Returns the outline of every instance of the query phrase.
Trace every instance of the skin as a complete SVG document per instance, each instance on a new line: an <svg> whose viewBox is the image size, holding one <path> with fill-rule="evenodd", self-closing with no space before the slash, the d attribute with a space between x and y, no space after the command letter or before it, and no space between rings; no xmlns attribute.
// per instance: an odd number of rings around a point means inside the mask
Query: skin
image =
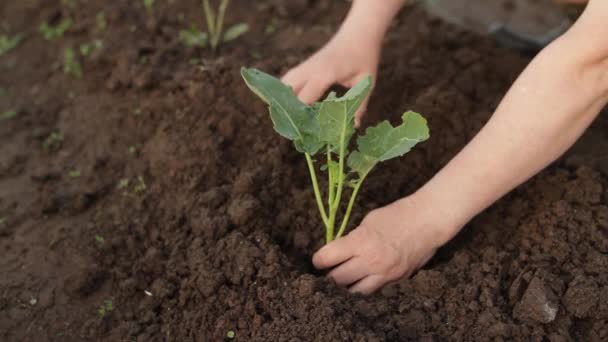
<svg viewBox="0 0 608 342"><path fill-rule="evenodd" d="M313 262L317 268L330 270L329 276L352 292L369 294L390 282L409 275L421 267L471 219L514 188L529 179L558 158L578 139L608 102L608 26L604 24L608 15L608 0L591 0L582 16L570 30L539 53L518 78L483 129L446 166L418 191L385 207L370 212L350 234L325 246L314 255ZM381 41L391 21L403 4L403 0L386 0L382 1L356 0L341 28L329 43L313 56L287 73L282 80L293 86L300 99L309 103L318 99L330 85L337 83L349 87L366 74L377 75Z"/></svg>

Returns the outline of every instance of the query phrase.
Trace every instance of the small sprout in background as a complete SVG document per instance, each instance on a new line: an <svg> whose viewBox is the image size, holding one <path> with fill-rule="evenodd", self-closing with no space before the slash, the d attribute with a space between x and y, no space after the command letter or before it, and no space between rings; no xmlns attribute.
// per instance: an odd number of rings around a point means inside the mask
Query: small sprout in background
<svg viewBox="0 0 608 342"><path fill-rule="evenodd" d="M2 216L0 218L0 226L4 225L5 224L7 220L6 217Z"/></svg>
<svg viewBox="0 0 608 342"><path fill-rule="evenodd" d="M137 26L135 25L131 25L129 28L130 32L134 33L135 32L137 31Z"/></svg>
<svg viewBox="0 0 608 342"><path fill-rule="evenodd" d="M180 39L186 46L191 47L199 47L203 48L207 46L208 41L208 37L207 33L199 31L194 24L189 30L180 30Z"/></svg>
<svg viewBox="0 0 608 342"><path fill-rule="evenodd" d="M69 171L68 176L71 178L79 178L81 175L81 171L77 169L76 169Z"/></svg>
<svg viewBox="0 0 608 342"><path fill-rule="evenodd" d="M219 8L217 14L213 9L209 0L203 0L203 8L207 24L207 32L203 32L192 26L190 30L184 30L180 31L180 38L187 46L194 47L206 47L208 44L214 52L222 42L228 42L236 39L247 32L249 28L247 24L241 23L234 25L223 32L225 15L229 4L229 0L220 0Z"/></svg>
<svg viewBox="0 0 608 342"><path fill-rule="evenodd" d="M155 0L143 0L144 7L149 11L152 10L153 6L154 6Z"/></svg>
<svg viewBox="0 0 608 342"><path fill-rule="evenodd" d="M142 108L136 108L133 113L138 116L142 115L143 113L141 109Z"/></svg>
<svg viewBox="0 0 608 342"><path fill-rule="evenodd" d="M64 33L70 28L72 24L72 20L70 18L66 18L61 21L58 25L54 27L49 25L45 22L40 26L39 30L43 36L47 40L51 40L63 37Z"/></svg>
<svg viewBox="0 0 608 342"><path fill-rule="evenodd" d="M63 70L65 74L73 76L77 78L82 78L82 68L80 64L77 60L76 54L72 48L67 48L64 50L63 63Z"/></svg>
<svg viewBox="0 0 608 342"><path fill-rule="evenodd" d="M79 49L82 56L87 57L92 53L102 48L103 48L103 41L99 39L94 40L94 41L80 45Z"/></svg>
<svg viewBox="0 0 608 342"><path fill-rule="evenodd" d="M105 12L101 11L96 14L96 30L100 32L105 31L107 27L107 22Z"/></svg>
<svg viewBox="0 0 608 342"><path fill-rule="evenodd" d="M344 234L354 204L361 186L368 175L377 164L406 154L417 144L430 138L426 119L416 112L408 111L402 115L402 123L394 128L388 121L384 121L373 127L367 128L364 135L359 136L356 140L357 149L351 152L348 149L355 132L354 121L356 112L370 92L372 84L371 76L364 78L340 98L333 91L322 101L309 106L301 102L294 93L293 89L272 76L255 69L242 68L241 73L248 87L267 104L275 131L294 142L296 150L304 154L307 162L314 194L322 221L325 226L327 243L339 238ZM326 171L328 182L325 202L322 197L316 174L315 163L321 161L320 155L326 155L326 163L319 168ZM349 200L341 222L338 222L338 211L342 206L343 189L352 188Z"/></svg>
<svg viewBox="0 0 608 342"><path fill-rule="evenodd" d="M250 52L250 56L255 59L260 59L262 58L262 54L259 51L253 50L251 51Z"/></svg>
<svg viewBox="0 0 608 342"><path fill-rule="evenodd" d="M0 118L3 120L9 120L15 118L17 115L18 114L16 110L8 110L4 112L3 111L0 115Z"/></svg>
<svg viewBox="0 0 608 342"><path fill-rule="evenodd" d="M269 23L265 26L264 33L268 35L273 33L276 32L279 22L279 20L275 17L273 17Z"/></svg>
<svg viewBox="0 0 608 342"><path fill-rule="evenodd" d="M94 237L96 242L100 244L101 244L105 243L105 239L101 236L99 235L95 235L95 237Z"/></svg>
<svg viewBox="0 0 608 342"><path fill-rule="evenodd" d="M226 337L229 339L234 339L236 337L236 333L233 331L231 330L226 333Z"/></svg>
<svg viewBox="0 0 608 342"><path fill-rule="evenodd" d="M3 97L8 95L8 90L5 88L0 87L0 97Z"/></svg>
<svg viewBox="0 0 608 342"><path fill-rule="evenodd" d="M0 56L2 56L7 53L13 49L22 41L23 37L23 35L19 35L19 34L12 37L9 37L8 35L2 34L4 35L0 35Z"/></svg>
<svg viewBox="0 0 608 342"><path fill-rule="evenodd" d="M189 64L196 66L197 65L201 64L202 60L198 58L192 58L191 60L190 58Z"/></svg>
<svg viewBox="0 0 608 342"><path fill-rule="evenodd" d="M97 311L97 312L102 319L104 317L108 314L114 309L113 302L110 300L105 300L103 304L101 305Z"/></svg>
<svg viewBox="0 0 608 342"><path fill-rule="evenodd" d="M131 181L127 178L122 178L124 179L119 180L119 182L117 186L117 189L124 189L128 187L130 182Z"/></svg>
<svg viewBox="0 0 608 342"><path fill-rule="evenodd" d="M38 299L32 296L31 295L29 302L29 303L31 306L35 306L37 304L38 300Z"/></svg>
<svg viewBox="0 0 608 342"><path fill-rule="evenodd" d="M132 145L128 147L128 153L130 154L134 154L138 151L137 150L136 146Z"/></svg>
<svg viewBox="0 0 608 342"><path fill-rule="evenodd" d="M184 21L185 19L185 15L183 13L179 13L177 17L178 22L180 22L180 23Z"/></svg>
<svg viewBox="0 0 608 342"><path fill-rule="evenodd" d="M58 149L61 145L64 139L64 138L63 134L59 131L53 131L45 140L42 146L45 151L48 151Z"/></svg>
<svg viewBox="0 0 608 342"><path fill-rule="evenodd" d="M144 176L138 176L136 185L135 185L133 189L135 193L142 193L146 191L147 190L147 186L143 177Z"/></svg>

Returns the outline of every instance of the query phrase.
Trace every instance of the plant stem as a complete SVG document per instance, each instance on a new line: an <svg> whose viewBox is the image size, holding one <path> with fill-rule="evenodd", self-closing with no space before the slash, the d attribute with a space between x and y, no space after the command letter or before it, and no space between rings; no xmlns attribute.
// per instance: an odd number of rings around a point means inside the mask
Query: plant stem
<svg viewBox="0 0 608 342"><path fill-rule="evenodd" d="M335 222L337 211L339 207L343 189L344 181L344 165L345 153L346 145L345 147L346 125L342 129L340 140L339 161L339 168L338 181L336 193L334 200L330 206L330 211L329 224L327 236L327 241L328 243L334 240L334 234Z"/></svg>
<svg viewBox="0 0 608 342"><path fill-rule="evenodd" d="M314 191L316 200L323 222L326 226L326 230L328 230L328 223L329 225L327 214L324 207L319 188L313 161L309 153L305 153L306 158L309 170Z"/></svg>
<svg viewBox="0 0 608 342"><path fill-rule="evenodd" d="M216 32L215 15L214 11L209 2L209 0L203 0L203 8L205 13L208 29L209 35L211 39L210 40L213 48L214 37Z"/></svg>
<svg viewBox="0 0 608 342"><path fill-rule="evenodd" d="M335 194L334 190L335 190L334 182L333 178L333 174L331 171L331 167L332 157L330 148L328 145L327 150L327 156L328 178L328 206L332 207L331 206L334 200Z"/></svg>
<svg viewBox="0 0 608 342"><path fill-rule="evenodd" d="M338 232L336 235L335 239L336 239L340 238L343 234L348 224L349 218L358 193L361 186L367 175L367 173L360 178L354 188L349 201L348 206L343 219L342 223Z"/></svg>
<svg viewBox="0 0 608 342"><path fill-rule="evenodd" d="M212 47L214 51L218 46L222 35L225 14L228 6L229 4L229 0L222 0L220 4L219 12L217 20L214 42L212 42Z"/></svg>

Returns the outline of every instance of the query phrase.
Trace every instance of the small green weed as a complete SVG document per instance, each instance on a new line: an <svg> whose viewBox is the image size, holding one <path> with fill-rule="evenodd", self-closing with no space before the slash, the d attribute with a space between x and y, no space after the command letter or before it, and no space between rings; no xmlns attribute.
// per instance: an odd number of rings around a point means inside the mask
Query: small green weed
<svg viewBox="0 0 608 342"><path fill-rule="evenodd" d="M231 330L226 333L226 337L229 339L234 339L236 337L236 333L233 331Z"/></svg>
<svg viewBox="0 0 608 342"><path fill-rule="evenodd" d="M108 25L107 26L107 21L106 17L105 12L101 11L96 14L96 30L100 32L105 31Z"/></svg>
<svg viewBox="0 0 608 342"><path fill-rule="evenodd" d="M96 242L100 244L101 244L105 243L105 239L101 236L99 235L95 235L95 237L94 237Z"/></svg>
<svg viewBox="0 0 608 342"><path fill-rule="evenodd" d="M97 311L97 312L101 318L105 317L108 314L112 311L113 311L114 308L112 300L105 300L102 305L101 305Z"/></svg>
<svg viewBox="0 0 608 342"><path fill-rule="evenodd" d="M59 131L54 131L45 139L42 146L45 151L47 151L54 150L59 148L63 142L64 138L63 134Z"/></svg>
<svg viewBox="0 0 608 342"><path fill-rule="evenodd" d="M155 3L155 0L143 0L144 7L149 11L152 10L153 7Z"/></svg>
<svg viewBox="0 0 608 342"><path fill-rule="evenodd" d="M66 18L61 21L57 26L51 26L46 22L42 24L39 29L44 39L49 40L53 40L58 38L62 38L65 32L70 28L72 24L72 20L70 18Z"/></svg>
<svg viewBox="0 0 608 342"><path fill-rule="evenodd" d="M79 49L82 56L87 57L92 53L97 50L99 50L103 48L103 41L99 39L94 40L94 41L80 45Z"/></svg>
<svg viewBox="0 0 608 342"><path fill-rule="evenodd" d="M4 112L3 111L0 115L0 118L3 120L7 120L15 118L17 115L18 114L16 110L8 110Z"/></svg>
<svg viewBox="0 0 608 342"><path fill-rule="evenodd" d="M79 178L81 175L81 171L77 169L76 169L69 171L68 176L71 178Z"/></svg>
<svg viewBox="0 0 608 342"><path fill-rule="evenodd" d="M131 181L127 178L122 178L124 179L119 180L117 187L117 189L124 189L128 187L130 182Z"/></svg>
<svg viewBox="0 0 608 342"><path fill-rule="evenodd" d="M142 193L146 191L147 190L147 186L143 177L144 176L138 176L136 185L134 186L133 191L136 193Z"/></svg>
<svg viewBox="0 0 608 342"><path fill-rule="evenodd" d="M63 70L65 74L70 75L77 78L82 78L82 65L78 62L76 52L71 48L67 48L64 50L63 63Z"/></svg>
<svg viewBox="0 0 608 342"><path fill-rule="evenodd" d="M8 35L2 34L4 35L0 35L0 56L2 56L7 53L13 49L22 41L23 37L23 35L19 35L19 34L12 37L9 37Z"/></svg>

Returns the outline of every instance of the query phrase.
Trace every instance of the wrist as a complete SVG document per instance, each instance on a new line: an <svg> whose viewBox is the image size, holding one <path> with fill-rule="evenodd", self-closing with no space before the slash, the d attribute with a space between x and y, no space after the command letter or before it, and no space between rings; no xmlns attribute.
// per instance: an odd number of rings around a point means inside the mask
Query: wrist
<svg viewBox="0 0 608 342"><path fill-rule="evenodd" d="M404 4L406 0L385 0L381 1L371 0L355 0L350 10L346 19L340 29L338 34L342 36L347 36L351 39L357 40L358 44L372 44L380 46L387 31L393 19Z"/></svg>

